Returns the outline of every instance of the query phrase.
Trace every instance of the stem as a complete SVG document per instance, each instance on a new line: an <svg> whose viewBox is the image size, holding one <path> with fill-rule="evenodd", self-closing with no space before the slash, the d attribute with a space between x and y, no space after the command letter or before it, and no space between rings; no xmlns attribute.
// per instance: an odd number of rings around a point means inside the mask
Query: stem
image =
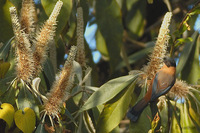
<svg viewBox="0 0 200 133"><path fill-rule="evenodd" d="M200 0L196 2L192 8L192 9L189 10L181 22L178 28L179 31L180 29L189 15L195 8L200 2ZM172 45L171 44L170 55L172 58L174 51L174 47L176 42L178 38L179 37L175 37L175 38Z"/></svg>

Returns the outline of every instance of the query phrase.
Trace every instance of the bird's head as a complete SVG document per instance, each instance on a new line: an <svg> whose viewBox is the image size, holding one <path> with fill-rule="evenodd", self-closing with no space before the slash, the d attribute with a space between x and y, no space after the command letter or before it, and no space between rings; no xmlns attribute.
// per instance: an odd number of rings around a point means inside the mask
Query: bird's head
<svg viewBox="0 0 200 133"><path fill-rule="evenodd" d="M163 60L166 66L169 67L176 67L176 63L174 59L169 57L164 57Z"/></svg>

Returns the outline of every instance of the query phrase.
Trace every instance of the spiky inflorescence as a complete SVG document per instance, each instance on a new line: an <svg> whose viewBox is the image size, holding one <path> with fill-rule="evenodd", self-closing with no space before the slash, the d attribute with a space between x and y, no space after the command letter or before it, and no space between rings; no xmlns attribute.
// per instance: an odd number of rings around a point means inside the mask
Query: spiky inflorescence
<svg viewBox="0 0 200 133"><path fill-rule="evenodd" d="M36 40L34 44L35 48L34 55L33 53L34 60L35 64L34 62L35 70L34 77L38 76L42 69L42 65L44 62L46 58L47 54L48 43L53 40L54 34L55 36L56 22L57 16L58 16L60 11L63 4L63 2L59 0L56 4L54 9L49 18L45 23L41 29L39 33L37 33L36 38Z"/></svg>
<svg viewBox="0 0 200 133"><path fill-rule="evenodd" d="M190 90L192 87L188 85L185 81L179 80L177 79L174 85L169 92L168 95L172 97L183 98L187 98L187 96L190 92Z"/></svg>
<svg viewBox="0 0 200 133"><path fill-rule="evenodd" d="M44 102L44 108L48 115L52 115L54 116L58 114L60 110L60 107L65 100L68 95L69 97L69 94L71 90L73 83L73 72L74 74L73 69L73 61L74 61L77 50L77 48L76 46L72 46L66 62L65 63L64 67L61 72L60 75L60 76L55 82L51 90L47 95L48 100Z"/></svg>
<svg viewBox="0 0 200 133"><path fill-rule="evenodd" d="M84 67L85 65L86 67L85 54L84 39L84 25L83 16L83 12L82 7L78 7L77 10L77 49L78 47L77 53L76 60L80 65Z"/></svg>
<svg viewBox="0 0 200 133"><path fill-rule="evenodd" d="M17 77L29 83L33 76L32 74L34 70L33 61L33 55L30 46L31 46L26 34L25 33L22 29L21 31L21 26L19 22L19 17L18 19L16 8L14 7L10 7L10 11L12 24L15 37L16 49L17 63L16 65Z"/></svg>
<svg viewBox="0 0 200 133"><path fill-rule="evenodd" d="M171 17L172 17L172 13L171 12L167 12L164 17L161 27L159 31L159 34L153 51L151 55L150 56L150 60L148 64L143 69L143 70L146 74L148 78L148 80L151 80L154 76L156 73L160 68L163 63L163 59L165 55L166 56L167 51L166 50L169 38L169 34L168 36L169 31L168 26L169 28Z"/></svg>
<svg viewBox="0 0 200 133"><path fill-rule="evenodd" d="M23 31L24 30L26 34L29 34L29 38L32 39L33 39L34 34L35 30L35 24L36 12L34 4L34 1L32 0L23 0L22 4L20 20Z"/></svg>

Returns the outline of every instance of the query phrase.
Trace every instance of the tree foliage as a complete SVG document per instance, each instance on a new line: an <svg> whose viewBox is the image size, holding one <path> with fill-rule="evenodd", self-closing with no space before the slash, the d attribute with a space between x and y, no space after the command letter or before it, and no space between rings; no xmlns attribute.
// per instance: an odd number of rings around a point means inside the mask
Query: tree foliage
<svg viewBox="0 0 200 133"><path fill-rule="evenodd" d="M23 132L27 133L32 132L40 133L53 132L100 133L117 132L147 132L151 133L156 132L200 132L200 102L199 77L200 73L199 60L199 32L194 30L200 10L200 1L193 0L189 1L149 0L43 0L36 3L32 0L4 0L0 2L0 58L0 132ZM172 57L177 61L176 74L177 79L174 86L169 93L164 96L160 97L155 105L148 105L141 115L137 122L130 122L126 116L127 111L144 96L149 85L149 82L162 65L163 61L156 56L162 57L167 55ZM96 45L96 49L90 48L90 44L84 37L84 33L88 27L92 27L97 24L97 29L89 32L94 32ZM93 63L93 51L99 51L101 55L101 60L97 63ZM166 21L167 14L169 15Z"/></svg>

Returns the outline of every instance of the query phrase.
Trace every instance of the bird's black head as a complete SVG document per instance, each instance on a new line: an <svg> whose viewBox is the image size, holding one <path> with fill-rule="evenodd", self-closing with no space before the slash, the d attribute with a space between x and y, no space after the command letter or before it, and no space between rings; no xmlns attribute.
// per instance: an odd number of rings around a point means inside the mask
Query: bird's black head
<svg viewBox="0 0 200 133"><path fill-rule="evenodd" d="M176 63L174 59L169 57L164 57L163 59L166 66L168 67L173 66L171 67L176 67Z"/></svg>

